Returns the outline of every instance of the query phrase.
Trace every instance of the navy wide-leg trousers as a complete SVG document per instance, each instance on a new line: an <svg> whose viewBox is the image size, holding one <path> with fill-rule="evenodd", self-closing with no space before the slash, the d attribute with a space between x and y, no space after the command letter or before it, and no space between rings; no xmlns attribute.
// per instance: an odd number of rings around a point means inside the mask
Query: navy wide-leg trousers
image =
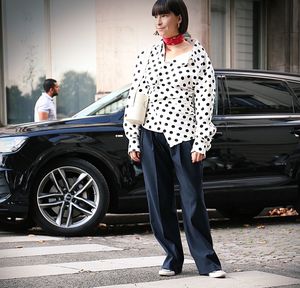
<svg viewBox="0 0 300 288"><path fill-rule="evenodd" d="M208 218L202 188L202 162L192 163L191 158L191 152L193 140L187 141L170 148L163 133L153 132L142 128L140 135L141 155L141 162L144 176L152 229L156 238L165 251L167 255L162 267L179 273L181 272L184 259L176 208L174 186L174 169L180 186L180 193L185 233L191 254L195 261L197 267L200 274L207 274L210 272L221 269L221 265L213 247Z"/></svg>

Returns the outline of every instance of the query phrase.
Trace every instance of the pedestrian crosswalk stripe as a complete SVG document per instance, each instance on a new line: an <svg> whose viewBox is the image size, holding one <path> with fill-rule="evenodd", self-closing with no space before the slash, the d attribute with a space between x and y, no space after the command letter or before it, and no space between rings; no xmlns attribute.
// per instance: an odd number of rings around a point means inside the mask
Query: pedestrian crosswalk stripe
<svg viewBox="0 0 300 288"><path fill-rule="evenodd" d="M151 257L144 257L126 258L110 259L91 261L48 264L32 265L24 266L2 267L0 269L0 279L10 279L28 277L35 277L55 275L69 274L73 274L81 272L95 272L115 270L123 269L140 268L159 266L164 262L165 256L153 256ZM187 264L195 262L193 260L186 259L185 262Z"/></svg>
<svg viewBox="0 0 300 288"><path fill-rule="evenodd" d="M24 248L4 249L0 249L0 258L25 257L23 256L37 256L46 255L59 254L74 253L91 252L118 251L123 249L112 247L96 244L80 244L78 245L72 245L50 246L36 247Z"/></svg>
<svg viewBox="0 0 300 288"><path fill-rule="evenodd" d="M65 237L57 237L47 236L33 235L30 235L26 236L8 236L0 237L0 243L4 243L19 242L23 242L40 241L54 241L65 240Z"/></svg>
<svg viewBox="0 0 300 288"><path fill-rule="evenodd" d="M158 288L173 287L180 288L197 287L214 288L218 287L227 288L237 287L242 288L262 288L275 287L300 284L300 279L292 278L274 274L257 271L246 271L244 272L239 272L231 273L227 274L227 278L223 279L210 278L206 276L187 277L179 278L178 277L171 279L159 281L138 283L120 285L102 286L100 288Z"/></svg>

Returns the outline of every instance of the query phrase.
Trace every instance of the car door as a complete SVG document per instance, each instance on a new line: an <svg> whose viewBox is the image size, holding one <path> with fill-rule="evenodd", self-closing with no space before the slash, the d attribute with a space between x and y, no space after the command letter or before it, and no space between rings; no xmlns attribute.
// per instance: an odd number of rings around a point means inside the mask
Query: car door
<svg viewBox="0 0 300 288"><path fill-rule="evenodd" d="M299 127L300 114L295 111L295 100L285 81L273 78L246 75L238 76L228 74L225 81L226 97L226 115L228 143L226 176L231 185L226 199L228 208L247 207L259 210L263 207L287 203L298 194L295 186L285 172L287 160L297 146L299 141L293 131Z"/></svg>
<svg viewBox="0 0 300 288"><path fill-rule="evenodd" d="M224 108L226 96L224 86L224 76L218 72L216 74L216 93L214 105L214 110L212 120L217 129L217 131L213 138L211 149L207 153L206 158L203 163L203 186L205 197L206 206L209 208L215 208L222 205L224 196L225 198L227 189L226 184L227 158L228 145L227 144L227 133L226 120L224 116Z"/></svg>
<svg viewBox="0 0 300 288"><path fill-rule="evenodd" d="M215 207L220 202L222 202L222 198L218 197L220 190L224 190L223 187L224 175L226 168L226 159L225 159L227 151L226 140L227 139L226 132L226 124L224 120L224 101L225 93L222 76L217 74L216 78L217 88L214 105L213 119L212 120L217 129L217 131L213 139L211 149L209 150L203 163L204 171L204 190L206 203L207 207ZM138 163L128 160L129 161L124 161L126 168L122 169L127 172L123 174L123 178L126 179L127 188L119 192L120 203L126 211L128 202L132 209L132 200L134 197L135 206L141 208L140 210L143 210L145 206L145 194L142 171L140 163ZM127 151L127 140L124 133L118 139L119 143L121 141L124 149L126 149L126 158L128 158ZM175 189L178 193L180 188L175 176ZM179 198L177 203L180 203Z"/></svg>

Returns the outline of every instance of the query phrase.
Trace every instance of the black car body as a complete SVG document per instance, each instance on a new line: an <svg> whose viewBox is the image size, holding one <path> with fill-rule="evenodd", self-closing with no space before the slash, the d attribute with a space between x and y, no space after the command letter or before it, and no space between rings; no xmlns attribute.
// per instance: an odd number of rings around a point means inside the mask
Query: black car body
<svg viewBox="0 0 300 288"><path fill-rule="evenodd" d="M59 121L23 124L8 128L0 136L0 217L31 217L44 229L50 233L65 235L74 235L89 232L108 212L119 213L143 212L147 210L142 170L138 163L134 163L129 159L127 151L127 141L122 126L125 100L128 94L129 85L99 100L77 114L72 118ZM207 208L216 208L227 217L256 216L264 207L293 205L299 212L299 178L300 150L299 145L300 125L300 77L296 75L262 71L216 70L217 91L213 121L217 128L211 148L204 163L204 189Z"/></svg>

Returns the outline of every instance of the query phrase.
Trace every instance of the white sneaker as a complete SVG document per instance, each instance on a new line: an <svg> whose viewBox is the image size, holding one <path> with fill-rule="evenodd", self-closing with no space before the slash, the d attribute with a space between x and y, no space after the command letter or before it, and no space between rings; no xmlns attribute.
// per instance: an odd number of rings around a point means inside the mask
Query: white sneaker
<svg viewBox="0 0 300 288"><path fill-rule="evenodd" d="M216 270L218 271L214 271L209 273L209 277L216 278L224 278L226 277L226 273L222 270Z"/></svg>
<svg viewBox="0 0 300 288"><path fill-rule="evenodd" d="M175 271L174 271L167 269L161 268L163 269L159 270L159 275L162 276L173 276L175 275Z"/></svg>

